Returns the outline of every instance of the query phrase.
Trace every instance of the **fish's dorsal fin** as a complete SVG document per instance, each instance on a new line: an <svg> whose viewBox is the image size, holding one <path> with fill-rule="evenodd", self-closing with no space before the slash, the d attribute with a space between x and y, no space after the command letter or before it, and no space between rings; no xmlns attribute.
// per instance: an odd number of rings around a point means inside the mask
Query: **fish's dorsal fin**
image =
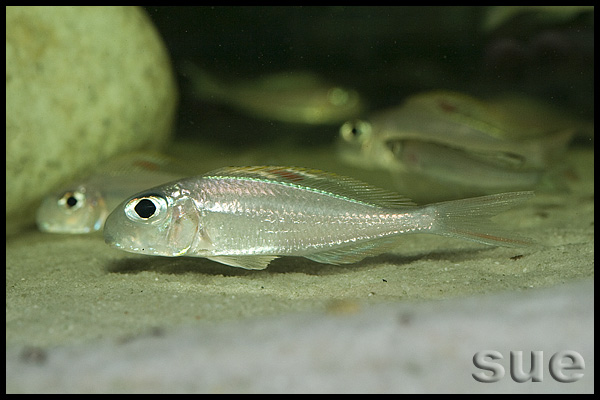
<svg viewBox="0 0 600 400"><path fill-rule="evenodd" d="M393 192L373 186L355 179L320 170L298 167L272 166L252 166L250 167L226 167L207 173L204 178L227 179L243 179L277 183L325 193L372 205L388 208L399 208L417 205L409 199Z"/></svg>

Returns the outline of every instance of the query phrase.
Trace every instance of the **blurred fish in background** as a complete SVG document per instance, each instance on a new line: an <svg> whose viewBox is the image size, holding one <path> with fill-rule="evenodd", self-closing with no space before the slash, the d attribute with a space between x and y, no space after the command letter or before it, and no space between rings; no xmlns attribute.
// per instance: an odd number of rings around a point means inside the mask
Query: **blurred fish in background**
<svg viewBox="0 0 600 400"><path fill-rule="evenodd" d="M519 95L506 95L486 101L461 93L448 91L430 91L409 97L401 106L374 113L366 120L351 120L341 126L337 146L338 155L343 162L370 169L386 170L391 173L397 190L422 201L442 200L511 190L554 189L563 187L561 180L553 175L568 169L562 161L569 142L577 131L593 130L593 125L580 121L541 102Z"/></svg>
<svg viewBox="0 0 600 400"><path fill-rule="evenodd" d="M483 29L488 32L493 32L510 20L524 17L529 18L533 18L539 22L556 23L568 22L583 13L589 12L594 10L594 6L575 6L569 5L567 6L493 6L489 7L482 23Z"/></svg>
<svg viewBox="0 0 600 400"><path fill-rule="evenodd" d="M146 188L165 183L183 177L182 167L169 157L157 153L147 152L137 152L121 155L108 161L94 173L59 190L46 196L36 212L36 222L40 231L54 233L75 234L92 233L101 230L108 215L117 205L130 195Z"/></svg>
<svg viewBox="0 0 600 400"><path fill-rule="evenodd" d="M191 60L176 63L185 100L180 115L178 136L202 143L202 147L223 146L233 154L243 153L247 164L289 164L289 158L297 165L343 172L349 164L364 170L354 170L363 179L405 193L419 202L441 201L513 190L564 190L574 176L563 155L571 143L590 145L593 136L593 104L593 7L451 7L384 7L246 8L227 7L183 9L169 8L177 17L163 18L165 28L172 28L172 20L186 20L197 28L172 37L174 60ZM330 155L335 142L340 162Z"/></svg>
<svg viewBox="0 0 600 400"><path fill-rule="evenodd" d="M338 124L349 118L358 116L363 108L363 103L358 93L354 90L335 85L325 80L316 74L306 71L290 71L270 74L259 77L253 80L231 82L223 80L219 80L206 71L189 62L184 62L181 67L182 72L190 81L193 88L193 95L197 98L207 102L224 104L251 117L282 122L316 125L327 124Z"/></svg>

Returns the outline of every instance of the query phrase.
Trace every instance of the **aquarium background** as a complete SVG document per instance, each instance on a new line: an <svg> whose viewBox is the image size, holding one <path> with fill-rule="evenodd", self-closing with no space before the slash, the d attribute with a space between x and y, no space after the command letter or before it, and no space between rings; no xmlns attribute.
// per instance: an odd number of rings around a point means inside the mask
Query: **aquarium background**
<svg viewBox="0 0 600 400"><path fill-rule="evenodd" d="M185 61L191 61L225 79L255 78L268 73L295 70L312 71L342 85L357 89L372 110L399 105L409 94L432 89L449 89L486 97L505 91L518 91L557 105L583 118L593 118L593 13L586 7L507 7L503 14L495 7L341 7L281 7L145 7L170 50L175 70ZM274 140L288 140L310 146L332 142L337 132L336 127L307 129L248 119L241 120L228 109L194 101L187 80L179 73L181 100L177 135L215 141L221 144L249 146Z"/></svg>
<svg viewBox="0 0 600 400"><path fill-rule="evenodd" d="M574 137L564 161L574 172L566 178L567 190L538 193L533 200L504 214L497 222L543 244L527 249L495 248L439 236L409 235L395 251L348 265L329 265L287 256L276 260L265 270L255 271L234 268L201 258L146 257L109 248L100 235L58 235L39 232L34 223L34 208L24 207L6 241L6 392L10 393L148 393L312 393L316 392L409 393L419 392L504 393L592 393L594 389L594 131ZM256 78L263 74L306 69L359 92L368 105L363 114L396 105L422 90L447 89L484 97L511 90L533 96L594 123L594 12L587 7L145 7L162 38L170 55L179 92L174 131L164 151L200 174L225 165L294 165L324 169L394 190L388 175L340 163L334 149L340 125L304 125L252 117L226 105L197 99L182 65L191 61L227 82ZM508 376L508 355L511 350L544 351L544 382L517 383ZM551 378L547 369L550 356L561 350L576 350L586 361L585 375L578 383L563 384ZM481 384L472 378L474 353L488 348L502 352L507 376L496 384ZM87 150L96 153L105 143L91 143Z"/></svg>

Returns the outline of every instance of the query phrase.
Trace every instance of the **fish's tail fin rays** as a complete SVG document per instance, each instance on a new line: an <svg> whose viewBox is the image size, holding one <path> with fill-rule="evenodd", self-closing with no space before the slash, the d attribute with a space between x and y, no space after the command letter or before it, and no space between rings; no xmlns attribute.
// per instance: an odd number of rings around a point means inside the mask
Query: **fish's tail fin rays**
<svg viewBox="0 0 600 400"><path fill-rule="evenodd" d="M430 206L433 210L436 222L432 233L445 236L456 237L489 245L509 247L524 247L536 244L533 240L496 227L490 218L511 208L529 199L535 195L532 191L522 191L497 194L479 197L436 203Z"/></svg>

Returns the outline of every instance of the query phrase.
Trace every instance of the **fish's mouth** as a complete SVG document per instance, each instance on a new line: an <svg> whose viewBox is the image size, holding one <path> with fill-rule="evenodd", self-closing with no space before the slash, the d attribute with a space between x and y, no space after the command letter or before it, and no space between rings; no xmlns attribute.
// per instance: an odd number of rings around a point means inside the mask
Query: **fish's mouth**
<svg viewBox="0 0 600 400"><path fill-rule="evenodd" d="M106 244L113 248L128 252L136 253L149 254L157 254L149 247L143 247L137 244L134 240L126 241L123 237L119 235L115 235L105 228L103 232L104 240Z"/></svg>
<svg viewBox="0 0 600 400"><path fill-rule="evenodd" d="M104 233L104 240L106 244L113 248L129 252L132 252L136 253L141 252L136 247L130 246L125 246L121 243L114 237L112 235Z"/></svg>
<svg viewBox="0 0 600 400"><path fill-rule="evenodd" d="M122 247L118 244L113 236L105 230L104 233L104 240L106 244L112 247L119 248L121 248Z"/></svg>
<svg viewBox="0 0 600 400"><path fill-rule="evenodd" d="M177 256L180 254L165 254L165 252L158 250L151 246L144 246L132 244L126 245L122 244L117 241L111 236L105 236L105 243L113 248L132 253L139 254L151 255L164 256Z"/></svg>

